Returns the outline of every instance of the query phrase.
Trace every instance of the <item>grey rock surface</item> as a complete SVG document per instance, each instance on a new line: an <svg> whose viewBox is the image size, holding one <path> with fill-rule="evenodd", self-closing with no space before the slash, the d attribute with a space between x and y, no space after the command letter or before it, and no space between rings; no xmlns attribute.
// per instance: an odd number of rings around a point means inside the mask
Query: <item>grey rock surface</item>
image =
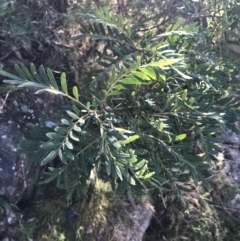
<svg viewBox="0 0 240 241"><path fill-rule="evenodd" d="M3 239L8 238L9 229L16 227L19 224L17 215L17 210L11 206L5 198L1 197L0 198L0 236L0 240L5 240Z"/></svg>
<svg viewBox="0 0 240 241"><path fill-rule="evenodd" d="M137 205L129 205L129 208L125 209L123 209L123 213L118 215L116 218L114 226L114 235L113 240L116 241L141 241L150 223L154 210L153 206L148 202L144 203L140 203ZM131 225L127 224L122 221L121 216L131 221Z"/></svg>
<svg viewBox="0 0 240 241"><path fill-rule="evenodd" d="M7 221L5 217L5 216L2 215L2 217L0 217L0 239L2 234L3 235L5 232L6 234L7 228Z"/></svg>
<svg viewBox="0 0 240 241"><path fill-rule="evenodd" d="M20 144L20 141L24 139L24 135L20 130L17 124L13 122L6 113L1 119L0 115L0 195L6 197L10 202L15 203L19 202L21 199L25 199L29 198L33 187L33 180L30 172L26 172L27 155L18 153L18 149Z"/></svg>
<svg viewBox="0 0 240 241"><path fill-rule="evenodd" d="M223 153L224 159L223 165L221 169L223 175L225 176L240 187L240 135L228 129L226 129L223 133L222 131L221 137L223 141L223 145L219 148L222 153ZM240 125L236 123L236 129L237 127L240 131Z"/></svg>
<svg viewBox="0 0 240 241"><path fill-rule="evenodd" d="M29 157L25 154L18 151L22 140L29 136L28 133L29 129L36 125L42 125L47 121L54 120L54 116L65 101L57 96L46 92L46 93L39 95L34 94L37 89L27 89L15 89L0 95L0 198L4 199L4 205L0 203L0 240L10 240L9 232L16 226L18 225L18 214L11 207L8 203L16 204L22 201L31 200L34 184L37 179L36 171L37 171L39 167L33 166L31 170L27 170L27 165Z"/></svg>
<svg viewBox="0 0 240 241"><path fill-rule="evenodd" d="M35 175L36 167L28 172L26 167L28 158L27 154L19 153L20 142L28 135L28 129L36 125L40 125L45 122L41 120L51 120L63 103L63 100L57 96L46 92L46 93L39 95L34 95L36 89L21 89L12 90L0 96L0 195L4 196L12 203L17 203L22 200L30 199L35 179Z"/></svg>

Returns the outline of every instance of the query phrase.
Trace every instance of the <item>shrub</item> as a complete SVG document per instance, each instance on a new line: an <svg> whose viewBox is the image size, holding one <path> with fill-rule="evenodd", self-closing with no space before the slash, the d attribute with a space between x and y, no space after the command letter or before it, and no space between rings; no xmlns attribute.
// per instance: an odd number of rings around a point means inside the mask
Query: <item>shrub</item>
<svg viewBox="0 0 240 241"><path fill-rule="evenodd" d="M225 62L215 51L212 44L206 44L209 33L204 34L195 23L187 26L182 26L181 21L168 28L166 33L155 36L154 32L149 31L144 35L139 43L134 42L134 33L129 24L125 25L122 15L116 16L102 9L97 9L95 15L89 14L81 14L86 20L81 27L81 34L72 38L76 41L81 41L87 38L104 43L105 47L103 53L94 59L95 68L88 73L88 78L84 80L79 80L79 86L68 87L65 73L62 73L59 83L55 80L52 70L40 67L38 72L32 64L29 71L23 64L16 65L17 76L8 73L0 69L0 74L7 77L6 83L13 84L19 87L35 87L39 88L36 94L46 91L56 94L62 95L70 100L71 104L65 109L59 110L59 124L54 127L36 127L31 133L34 140L25 140L21 146L23 150L33 154L29 164L49 166L42 183L48 183L56 179L58 188L67 189L69 199L75 191L78 196L85 192L93 168L101 178L106 178L110 181L114 190L121 194L127 190L135 196L145 193L152 189L157 189L164 201L163 193L169 187L184 205L186 204L180 192L187 190L180 184L193 180L196 186L199 180L205 182L201 172L209 168L217 153L216 147L221 141L216 136L226 127L236 130L234 124L239 118L239 97L232 88L234 83L238 87L237 79L233 77L238 74L238 70L233 63ZM52 164L57 156L61 162L57 166ZM197 157L196 152L197 148L203 154Z"/></svg>

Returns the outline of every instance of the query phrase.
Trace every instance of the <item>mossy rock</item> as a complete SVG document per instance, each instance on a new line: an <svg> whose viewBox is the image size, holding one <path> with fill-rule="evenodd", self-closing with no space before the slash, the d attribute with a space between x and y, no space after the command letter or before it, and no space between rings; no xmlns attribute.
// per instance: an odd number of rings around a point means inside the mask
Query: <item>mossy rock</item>
<svg viewBox="0 0 240 241"><path fill-rule="evenodd" d="M154 198L154 205L156 210L155 215L147 231L145 240L148 241L158 240L175 241L183 240L212 241L229 241L240 240L240 214L237 210L230 207L230 201L233 196L238 190L235 185L229 183L225 183L225 187L222 183L220 188L224 188L226 193L229 195L224 199L215 200L213 197L213 189L204 192L196 190L184 194L184 198L187 204L185 208L175 199L168 202L167 207L164 207L160 198ZM199 189L203 189L201 186Z"/></svg>
<svg viewBox="0 0 240 241"><path fill-rule="evenodd" d="M30 238L37 241L45 241L49 240L58 241L90 241L101 240L107 241L113 240L122 241L133 240L131 237L135 231L136 236L142 236L148 224L153 211L151 205L147 203L134 205L128 200L127 196L123 196L119 197L112 191L110 183L105 182L98 180L94 186L90 184L87 195L74 201L67 202L65 193L53 187L48 186L47 189L38 188L35 198L30 206L24 210L25 221L22 224L22 241ZM34 213L36 218L34 222L29 222L27 217L30 213ZM145 227L144 231L140 230L143 227ZM142 227L138 224L142 222Z"/></svg>

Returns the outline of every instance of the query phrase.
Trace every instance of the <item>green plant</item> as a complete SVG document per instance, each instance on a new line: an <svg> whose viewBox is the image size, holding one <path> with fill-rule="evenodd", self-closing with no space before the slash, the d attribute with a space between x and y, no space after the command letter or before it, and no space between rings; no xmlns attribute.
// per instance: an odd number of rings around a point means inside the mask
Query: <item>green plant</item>
<svg viewBox="0 0 240 241"><path fill-rule="evenodd" d="M12 12L15 8L15 6L14 1L6 0L1 0L0 3L0 16L5 14L9 12Z"/></svg>
<svg viewBox="0 0 240 241"><path fill-rule="evenodd" d="M232 84L239 85L232 77L238 73L238 69L232 64L231 66L220 58L210 45L205 44L205 35L200 32L196 24L183 27L180 21L168 28L166 33L156 36L149 30L142 38L140 43L135 43L133 39L134 34L129 24L125 24L122 15L116 16L102 9L97 9L95 15L87 14L80 14L89 22L81 24L81 35L75 36L72 40L79 41L89 38L95 41L103 41L109 45L105 55L95 59L98 67L88 73L89 78L81 82L81 91L76 85L70 90L67 85L66 76L63 72L58 85L51 70L40 67L38 72L32 64L29 71L23 64L16 65L17 76L8 73L0 69L0 74L8 78L5 82L20 87L39 87L38 93L45 91L65 96L70 102L67 109L59 111L59 122L56 127L35 127L31 133L33 140L24 141L21 146L24 151L34 154L28 164L48 166L48 170L45 174L42 184L57 180L57 187L67 190L69 199L75 191L79 196L86 191L87 183L94 168L102 178L108 178L111 182L112 188L120 194L127 190L135 196L145 193L152 188L156 188L162 196L166 187L170 187L184 206L186 204L180 192L187 190L180 184L191 179L197 184L199 180L205 181L200 171L208 169L217 154L216 145L221 142L216 136L226 126L235 130L234 124L239 118L239 97L232 89ZM196 157L196 142L204 155ZM60 161L56 166L52 163L58 156ZM231 78L231 82L226 81L226 74Z"/></svg>

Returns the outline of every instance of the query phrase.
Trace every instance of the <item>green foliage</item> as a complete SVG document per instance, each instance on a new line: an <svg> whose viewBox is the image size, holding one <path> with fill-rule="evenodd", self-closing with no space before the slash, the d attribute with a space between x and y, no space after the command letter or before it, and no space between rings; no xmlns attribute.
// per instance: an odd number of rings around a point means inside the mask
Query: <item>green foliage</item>
<svg viewBox="0 0 240 241"><path fill-rule="evenodd" d="M1 0L0 3L0 16L13 11L14 9L15 11L15 6L14 1L8 0Z"/></svg>
<svg viewBox="0 0 240 241"><path fill-rule="evenodd" d="M0 69L0 74L7 77L6 83L13 84L19 87L35 87L39 88L36 94L46 91L64 96L69 99L69 106L59 112L59 121L55 127L36 127L31 134L34 140L24 141L21 146L22 150L34 154L28 164L48 166L48 170L41 184L48 183L56 179L58 188L67 190L69 199L75 191L79 196L86 191L87 182L90 178L92 169L96 169L99 175L108 178L111 182L112 188L120 194L127 190L131 191L135 195L146 193L150 188L156 188L163 197L164 188L162 184L168 184L184 206L185 203L181 193L184 189L181 184L192 179L196 185L202 178L201 171L209 168L217 153L216 146L221 142L216 136L225 126L234 130L234 123L239 120L239 97L236 90L232 86L238 86L238 81L234 76L239 73L237 67L226 62L213 50L213 46L206 43L207 34L200 33L197 23L183 27L180 21L170 27L166 33L155 36L152 31L148 31L142 38L140 43L136 43L133 38L134 34L130 24L126 24L121 15L116 16L105 10L98 8L94 14L80 14L86 20L81 27L81 34L72 38L76 41L81 41L87 38L97 41L103 41L110 45L110 51L95 61L99 68L89 73L89 79L84 82L81 91L77 85L72 88L68 87L65 73L61 74L60 82L56 81L52 71L41 66L37 70L32 64L29 71L23 64L16 65L17 76L8 73ZM199 142L199 148L204 155L196 157L196 149L195 142ZM54 161L58 156L60 161L55 165Z"/></svg>

